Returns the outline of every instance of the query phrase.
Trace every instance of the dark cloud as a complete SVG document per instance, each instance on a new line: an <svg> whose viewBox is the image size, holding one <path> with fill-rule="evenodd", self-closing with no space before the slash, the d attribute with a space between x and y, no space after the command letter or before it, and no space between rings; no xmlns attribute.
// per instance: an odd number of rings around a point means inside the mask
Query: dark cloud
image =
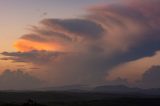
<svg viewBox="0 0 160 106"><path fill-rule="evenodd" d="M159 84L160 78L160 66L153 66L147 70L143 75L141 80L139 81L138 82L138 86L145 88L160 88L160 82Z"/></svg>
<svg viewBox="0 0 160 106"><path fill-rule="evenodd" d="M45 19L40 22L41 23L39 27L35 26L33 26L29 29L33 32L31 34L27 34L22 36L21 39L24 39L33 41L44 42L50 41L54 42L57 41L62 43L67 42L69 43L73 41L77 41L78 37L86 38L90 38L90 39L94 38L98 38L103 35L103 28L98 24L87 19L63 19L65 20L59 19Z"/></svg>
<svg viewBox="0 0 160 106"><path fill-rule="evenodd" d="M63 53L57 52L43 51L39 51L33 50L35 51L25 52L6 52L0 53L6 57L0 59L3 60L13 60L13 62L24 62L28 63L41 64L48 64L53 61L57 58L58 58L58 56L65 54Z"/></svg>
<svg viewBox="0 0 160 106"><path fill-rule="evenodd" d="M24 72L21 70L15 70L17 71L9 70L5 70L0 76L0 90L24 90L35 89L41 86L42 85L42 81L41 81L38 79L25 72Z"/></svg>
<svg viewBox="0 0 160 106"><path fill-rule="evenodd" d="M90 37L92 38L97 37L103 33L103 28L98 24L87 19L67 19L63 20L59 19L46 19L42 21L41 22L41 23L52 28L63 30L66 32L68 32L79 36Z"/></svg>

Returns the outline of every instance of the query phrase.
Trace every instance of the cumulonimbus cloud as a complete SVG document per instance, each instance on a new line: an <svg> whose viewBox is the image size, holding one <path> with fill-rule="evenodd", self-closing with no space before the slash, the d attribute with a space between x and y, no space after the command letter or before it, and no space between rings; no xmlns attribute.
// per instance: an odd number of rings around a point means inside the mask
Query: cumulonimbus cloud
<svg viewBox="0 0 160 106"><path fill-rule="evenodd" d="M43 82L39 80L40 79L34 77L27 73L21 70L15 70L17 71L11 70L5 70L0 76L0 90L24 90L37 89L37 88L42 86Z"/></svg>
<svg viewBox="0 0 160 106"><path fill-rule="evenodd" d="M15 47L21 52L13 53L3 53L3 55L8 57L2 59L9 59L18 62L18 60L25 62L40 63L46 61L52 63L52 65L44 64L51 70L64 70L58 72L62 75L64 71L71 79L77 78L80 79L76 82L98 82L104 78L106 71L120 64L137 59L148 56L152 56L156 51L160 50L160 28L158 27L160 24L159 6L160 2L159 0L143 0L139 1L129 0L128 2L124 0L120 3L107 4L106 6L96 6L90 7L88 14L82 18L70 19L46 19L42 20L38 26L32 26L31 31L29 34L24 35L16 42ZM58 55L63 57L58 59L58 63L52 60L55 55L55 51L59 54L66 52L68 55ZM42 50L52 51L52 53L48 55L49 54L41 51ZM33 50L38 50L34 53ZM55 64L57 65L55 69ZM67 78L63 76L64 79ZM44 59L41 58L44 57Z"/></svg>
<svg viewBox="0 0 160 106"><path fill-rule="evenodd" d="M160 86L159 82L160 76L160 67L158 64L157 66L153 66L148 69L143 75L141 80L139 82L138 80L138 85L139 87L148 88L159 88Z"/></svg>

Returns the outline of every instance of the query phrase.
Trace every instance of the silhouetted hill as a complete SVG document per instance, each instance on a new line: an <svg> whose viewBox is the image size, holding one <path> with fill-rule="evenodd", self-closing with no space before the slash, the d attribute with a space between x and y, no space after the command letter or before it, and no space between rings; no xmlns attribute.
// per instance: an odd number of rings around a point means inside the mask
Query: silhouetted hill
<svg viewBox="0 0 160 106"><path fill-rule="evenodd" d="M38 90L47 91L71 91L80 92L84 92L87 87L84 85L67 85L65 86L53 87L49 87L41 88Z"/></svg>
<svg viewBox="0 0 160 106"><path fill-rule="evenodd" d="M153 88L151 89L146 89L142 91L144 94L155 95L160 95L160 88Z"/></svg>
<svg viewBox="0 0 160 106"><path fill-rule="evenodd" d="M38 89L41 91L53 91L64 92L62 91L69 92L81 92L79 93L83 92L81 93L86 92L95 92L104 93L119 94L136 94L151 95L160 95L160 88L144 89L140 88L130 87L123 85L105 85L93 87L91 87L83 85L67 85L69 86L55 87L49 87Z"/></svg>
<svg viewBox="0 0 160 106"><path fill-rule="evenodd" d="M91 91L96 92L106 93L119 94L135 94L150 95L156 95L154 96L158 95L159 97L160 93L160 88L145 89L138 88L134 88L123 85L105 85L103 86L98 86L96 87Z"/></svg>
<svg viewBox="0 0 160 106"><path fill-rule="evenodd" d="M115 93L130 93L143 91L143 89L138 88L134 88L128 87L124 85L106 85L102 86L99 86L94 88L93 91L96 92L102 92Z"/></svg>

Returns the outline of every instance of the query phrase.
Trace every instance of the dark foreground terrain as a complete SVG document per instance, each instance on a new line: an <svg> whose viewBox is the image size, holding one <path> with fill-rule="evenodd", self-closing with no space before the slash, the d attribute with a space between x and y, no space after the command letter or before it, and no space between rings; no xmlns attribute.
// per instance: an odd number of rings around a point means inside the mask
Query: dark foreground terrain
<svg viewBox="0 0 160 106"><path fill-rule="evenodd" d="M81 93L83 92L0 92L0 106L160 106L160 96L147 95L141 94L134 94L136 93L130 94L117 94L101 93L85 92Z"/></svg>

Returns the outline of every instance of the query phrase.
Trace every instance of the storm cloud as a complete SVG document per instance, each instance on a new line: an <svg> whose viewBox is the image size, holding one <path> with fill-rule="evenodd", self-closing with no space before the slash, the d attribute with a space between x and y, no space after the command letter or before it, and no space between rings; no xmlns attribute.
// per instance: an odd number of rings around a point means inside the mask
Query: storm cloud
<svg viewBox="0 0 160 106"><path fill-rule="evenodd" d="M25 72L21 70L5 70L0 76L0 90L24 90L37 89L37 88L42 86L43 82L42 84L42 81L36 78Z"/></svg>
<svg viewBox="0 0 160 106"><path fill-rule="evenodd" d="M138 86L145 88L159 88L160 86L159 79L160 81L160 67L158 64L157 66L153 66L148 69L143 75L141 80L139 81L138 82Z"/></svg>
<svg viewBox="0 0 160 106"><path fill-rule="evenodd" d="M67 83L92 83L94 84L105 81L105 77L108 71L120 64L126 63L135 60L149 56L153 56L156 51L160 50L160 30L159 26L160 24L160 20L159 7L160 1L156 0L140 0L142 1L135 0L131 0L127 1L123 0L119 3L106 4L105 6L93 6L88 9L88 14L80 18L70 19L57 19L51 18L42 20L39 25L30 27L31 32L22 36L16 43L15 46L19 52L10 53L6 52L2 53L5 57L2 60L12 60L16 62L24 62L36 64L45 63L41 66L45 66L48 71L49 75L53 78L55 82L61 80Z"/></svg>

